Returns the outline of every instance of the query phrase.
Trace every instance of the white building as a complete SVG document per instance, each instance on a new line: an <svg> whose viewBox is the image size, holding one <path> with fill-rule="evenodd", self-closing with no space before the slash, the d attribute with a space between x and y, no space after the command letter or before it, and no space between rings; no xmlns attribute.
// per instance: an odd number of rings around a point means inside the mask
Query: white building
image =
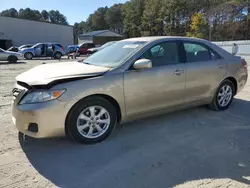
<svg viewBox="0 0 250 188"><path fill-rule="evenodd" d="M27 20L0 16L0 48L6 49L12 46L20 46L24 44L35 44L41 42L54 42L59 43L65 47L74 44L74 34L73 36L74 31L73 26L69 26L49 23L47 22L43 22L33 21Z"/></svg>

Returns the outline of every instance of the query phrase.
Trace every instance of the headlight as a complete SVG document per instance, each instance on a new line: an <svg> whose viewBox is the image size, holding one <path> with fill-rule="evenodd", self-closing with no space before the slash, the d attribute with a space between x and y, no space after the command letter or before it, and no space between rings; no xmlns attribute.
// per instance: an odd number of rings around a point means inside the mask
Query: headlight
<svg viewBox="0 0 250 188"><path fill-rule="evenodd" d="M55 90L47 91L33 92L29 93L23 98L19 104L24 104L39 103L53 100L59 98L66 90L64 89L62 90Z"/></svg>

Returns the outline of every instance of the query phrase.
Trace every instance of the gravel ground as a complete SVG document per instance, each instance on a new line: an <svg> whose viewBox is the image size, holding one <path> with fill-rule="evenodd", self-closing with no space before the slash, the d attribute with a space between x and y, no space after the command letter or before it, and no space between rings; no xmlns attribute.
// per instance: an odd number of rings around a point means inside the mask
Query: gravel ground
<svg viewBox="0 0 250 188"><path fill-rule="evenodd" d="M64 138L38 140L32 139L24 140L18 133L11 121L11 109L10 102L12 98L11 91L15 82L14 77L28 69L40 64L43 60L33 60L16 64L0 64L0 182L0 187L61 187L122 188L157 188L176 187L180 188L189 187L250 187L250 86L249 82L243 91L237 96L230 109L224 112L215 112L204 107L200 107L142 120L127 124L114 132L109 139L101 143L93 145L81 145L71 142ZM45 60L48 62L58 62L54 60Z"/></svg>

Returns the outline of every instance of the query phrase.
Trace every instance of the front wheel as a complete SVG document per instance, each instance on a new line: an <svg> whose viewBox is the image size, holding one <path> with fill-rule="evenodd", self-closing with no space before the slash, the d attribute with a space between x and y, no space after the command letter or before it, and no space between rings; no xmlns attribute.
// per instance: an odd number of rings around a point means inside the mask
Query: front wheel
<svg viewBox="0 0 250 188"><path fill-rule="evenodd" d="M100 142L107 138L111 133L115 126L117 122L117 115L115 107L111 103L105 99L100 97L91 97L93 98L84 99L74 106L69 115L68 120L66 123L66 131L68 136L77 141L81 143L90 144Z"/></svg>
<svg viewBox="0 0 250 188"><path fill-rule="evenodd" d="M30 60L33 58L33 54L29 52L26 52L24 55L25 59Z"/></svg>
<svg viewBox="0 0 250 188"><path fill-rule="evenodd" d="M11 63L16 63L18 59L16 56L11 56L8 58L8 62Z"/></svg>
<svg viewBox="0 0 250 188"><path fill-rule="evenodd" d="M233 83L229 80L224 80L226 81L223 81L217 90L217 91L214 97L212 104L209 106L213 109L217 111L220 111L228 109L228 108L231 104L232 103L235 92L235 87Z"/></svg>

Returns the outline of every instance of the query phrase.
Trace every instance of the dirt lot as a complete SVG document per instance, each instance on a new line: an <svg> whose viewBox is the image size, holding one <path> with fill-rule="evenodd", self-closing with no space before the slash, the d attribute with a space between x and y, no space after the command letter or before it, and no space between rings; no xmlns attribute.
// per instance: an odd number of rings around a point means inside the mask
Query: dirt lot
<svg viewBox="0 0 250 188"><path fill-rule="evenodd" d="M224 112L215 112L203 107L195 108L135 122L128 124L116 130L107 141L94 145L80 145L69 141L65 138L40 140L29 139L25 141L18 133L11 121L11 109L10 102L12 98L11 91L15 82L14 77L20 73L43 62L45 60L33 60L28 62L13 64L0 64L0 182L0 187L62 187L121 188L163 188L176 186L181 188L186 187L250 187L250 81L242 92L237 96L230 109ZM45 62L58 62L50 60Z"/></svg>

